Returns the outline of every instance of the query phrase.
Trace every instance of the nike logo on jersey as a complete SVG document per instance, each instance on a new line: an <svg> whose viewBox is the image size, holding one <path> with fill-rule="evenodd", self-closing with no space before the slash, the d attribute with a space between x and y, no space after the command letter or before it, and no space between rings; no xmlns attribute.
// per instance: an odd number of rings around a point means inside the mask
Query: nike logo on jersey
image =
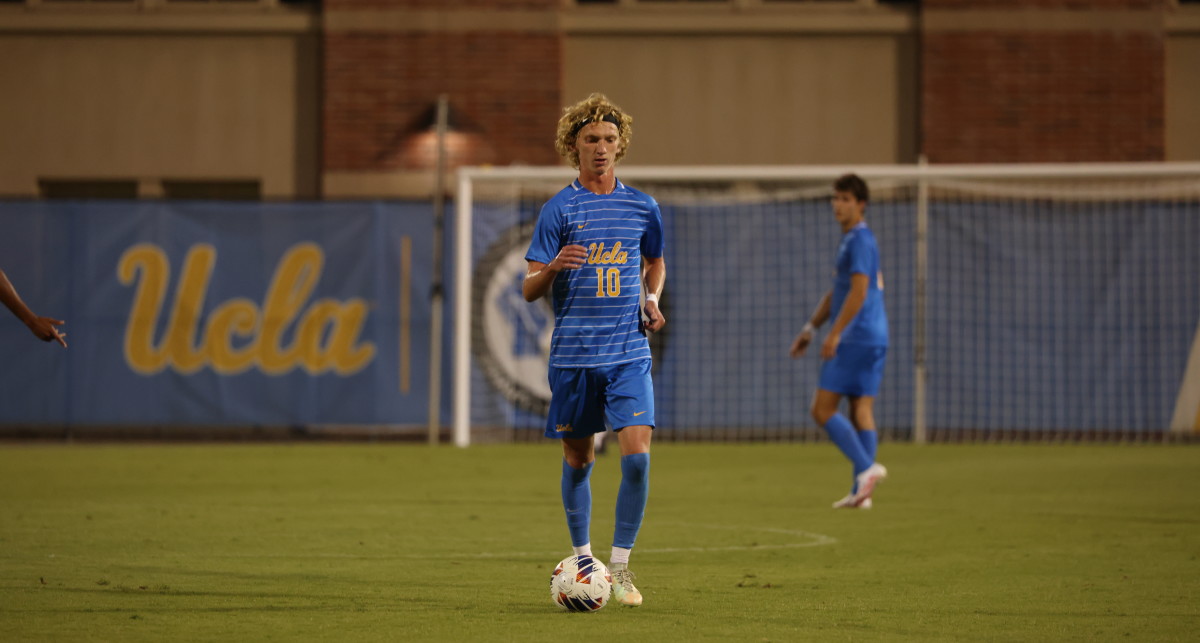
<svg viewBox="0 0 1200 643"><path fill-rule="evenodd" d="M646 413L646 411L640 411L642 412L637 412L633 413L633 416L636 417Z"/></svg>
<svg viewBox="0 0 1200 643"><path fill-rule="evenodd" d="M580 229L582 229L588 224L584 223L582 224L578 224L577 228Z"/></svg>

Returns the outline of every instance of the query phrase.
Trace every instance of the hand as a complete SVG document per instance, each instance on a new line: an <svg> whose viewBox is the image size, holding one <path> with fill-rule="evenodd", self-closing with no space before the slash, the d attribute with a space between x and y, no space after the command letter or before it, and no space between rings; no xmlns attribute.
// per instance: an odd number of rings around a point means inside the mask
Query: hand
<svg viewBox="0 0 1200 643"><path fill-rule="evenodd" d="M583 245L571 244L563 247L558 254L546 267L552 271L557 272L564 270L578 269L585 265L588 255L588 251Z"/></svg>
<svg viewBox="0 0 1200 643"><path fill-rule="evenodd" d="M61 333L56 326L65 324L64 320L59 320L47 317L36 317L28 322L28 326L33 333L40 339L44 341L56 341L66 349L67 344L65 341L66 333Z"/></svg>
<svg viewBox="0 0 1200 643"><path fill-rule="evenodd" d="M792 344L790 350L790 355L793 359L801 357L805 353L807 348L811 343L814 336L813 332L809 330L803 330L797 335Z"/></svg>
<svg viewBox="0 0 1200 643"><path fill-rule="evenodd" d="M665 317L659 308L657 301L645 301L644 312L647 318L644 326L647 331L651 332L655 332L661 329L666 323Z"/></svg>
<svg viewBox="0 0 1200 643"><path fill-rule="evenodd" d="M822 358L826 360L832 359L836 356L837 348L840 342L840 334L836 333L830 333L825 339L822 345L821 354Z"/></svg>

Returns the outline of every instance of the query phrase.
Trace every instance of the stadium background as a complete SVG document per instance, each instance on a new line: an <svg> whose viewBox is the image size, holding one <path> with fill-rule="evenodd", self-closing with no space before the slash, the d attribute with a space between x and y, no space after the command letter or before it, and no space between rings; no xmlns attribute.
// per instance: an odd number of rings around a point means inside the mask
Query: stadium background
<svg viewBox="0 0 1200 643"><path fill-rule="evenodd" d="M426 422L434 225L434 183L431 117L437 96L448 95L451 110L450 165L555 165L550 132L563 105L602 90L637 118L628 165L818 165L1200 161L1199 5L1169 2L790 2L784 0L561 2L557 0L433 2L338 1L322 3L44 0L0 3L0 226L0 264L35 311L68 319L72 348L56 352L31 340L14 318L1 323L5 369L0 387L0 431L10 435L408 435ZM1019 399L967 401L943 425L960 429L1084 429L1156 434L1166 428L1200 316L1195 212L1137 214L1136 232L1103 244L1074 247L1065 263L1087 267L1119 255L1127 265L1149 266L1166 251L1179 258L1168 274L1148 275L1165 289L1111 299L1132 289L1119 277L1071 293L1100 319L1155 302L1174 300L1137 328L1100 329L1066 356L1082 386L1068 391L1030 389ZM785 278L800 315L810 310L833 231L817 217L812 228L782 230L770 255L784 258L801 241L814 265ZM148 335L146 363L130 353L137 289L154 275L168 285ZM266 317L270 309L297 323L274 337L203 333L219 318L232 325L237 314ZM805 424L803 394L761 397L754 425ZM1149 370L1121 373L1121 364L1095 359L1129 336L1163 356ZM668 359L666 381L713 391L726 387L708 371ZM902 431L911 417L910 398L899 388L885 392L880 425ZM308 317L343 321L344 339L298 332ZM975 305L956 328L998 327L997 310ZM905 279L891 279L893 322L904 328ZM728 377L742 382L763 375L749 352ZM893 271L910 271L897 233ZM987 369L989 360L956 354L953 363ZM1008 288L1039 286L1039 273L1030 270ZM1092 418L1093 400L1107 400L1118 412ZM973 212L983 226L1000 220L985 207ZM684 343L690 326L686 315L671 330ZM902 364L911 350L901 337L892 354ZM668 418L687 423L689 409L667 407ZM967 335L961 350L974 350L988 338ZM694 270L675 263L672 279L687 279ZM950 386L979 374L954 370ZM354 326L354 306L362 304L366 322ZM1003 222L980 238L1004 238ZM951 296L972 297L968 283Z"/></svg>

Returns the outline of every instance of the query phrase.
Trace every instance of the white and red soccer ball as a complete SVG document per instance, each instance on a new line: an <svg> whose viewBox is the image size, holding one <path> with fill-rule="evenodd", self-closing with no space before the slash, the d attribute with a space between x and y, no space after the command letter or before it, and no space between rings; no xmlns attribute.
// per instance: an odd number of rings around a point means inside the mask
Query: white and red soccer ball
<svg viewBox="0 0 1200 643"><path fill-rule="evenodd" d="M611 573L605 565L590 555L575 555L562 560L555 568L550 581L551 599L564 610L575 612L593 612L602 608L609 600L612 584Z"/></svg>

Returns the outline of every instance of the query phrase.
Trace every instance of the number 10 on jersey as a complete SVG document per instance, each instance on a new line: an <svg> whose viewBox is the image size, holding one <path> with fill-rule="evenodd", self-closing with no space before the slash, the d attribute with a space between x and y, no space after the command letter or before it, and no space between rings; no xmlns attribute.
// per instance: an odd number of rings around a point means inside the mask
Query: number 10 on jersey
<svg viewBox="0 0 1200 643"><path fill-rule="evenodd" d="M597 278L597 297L615 297L620 295L621 286L620 281L620 269L613 267L606 270L603 268L596 268Z"/></svg>

